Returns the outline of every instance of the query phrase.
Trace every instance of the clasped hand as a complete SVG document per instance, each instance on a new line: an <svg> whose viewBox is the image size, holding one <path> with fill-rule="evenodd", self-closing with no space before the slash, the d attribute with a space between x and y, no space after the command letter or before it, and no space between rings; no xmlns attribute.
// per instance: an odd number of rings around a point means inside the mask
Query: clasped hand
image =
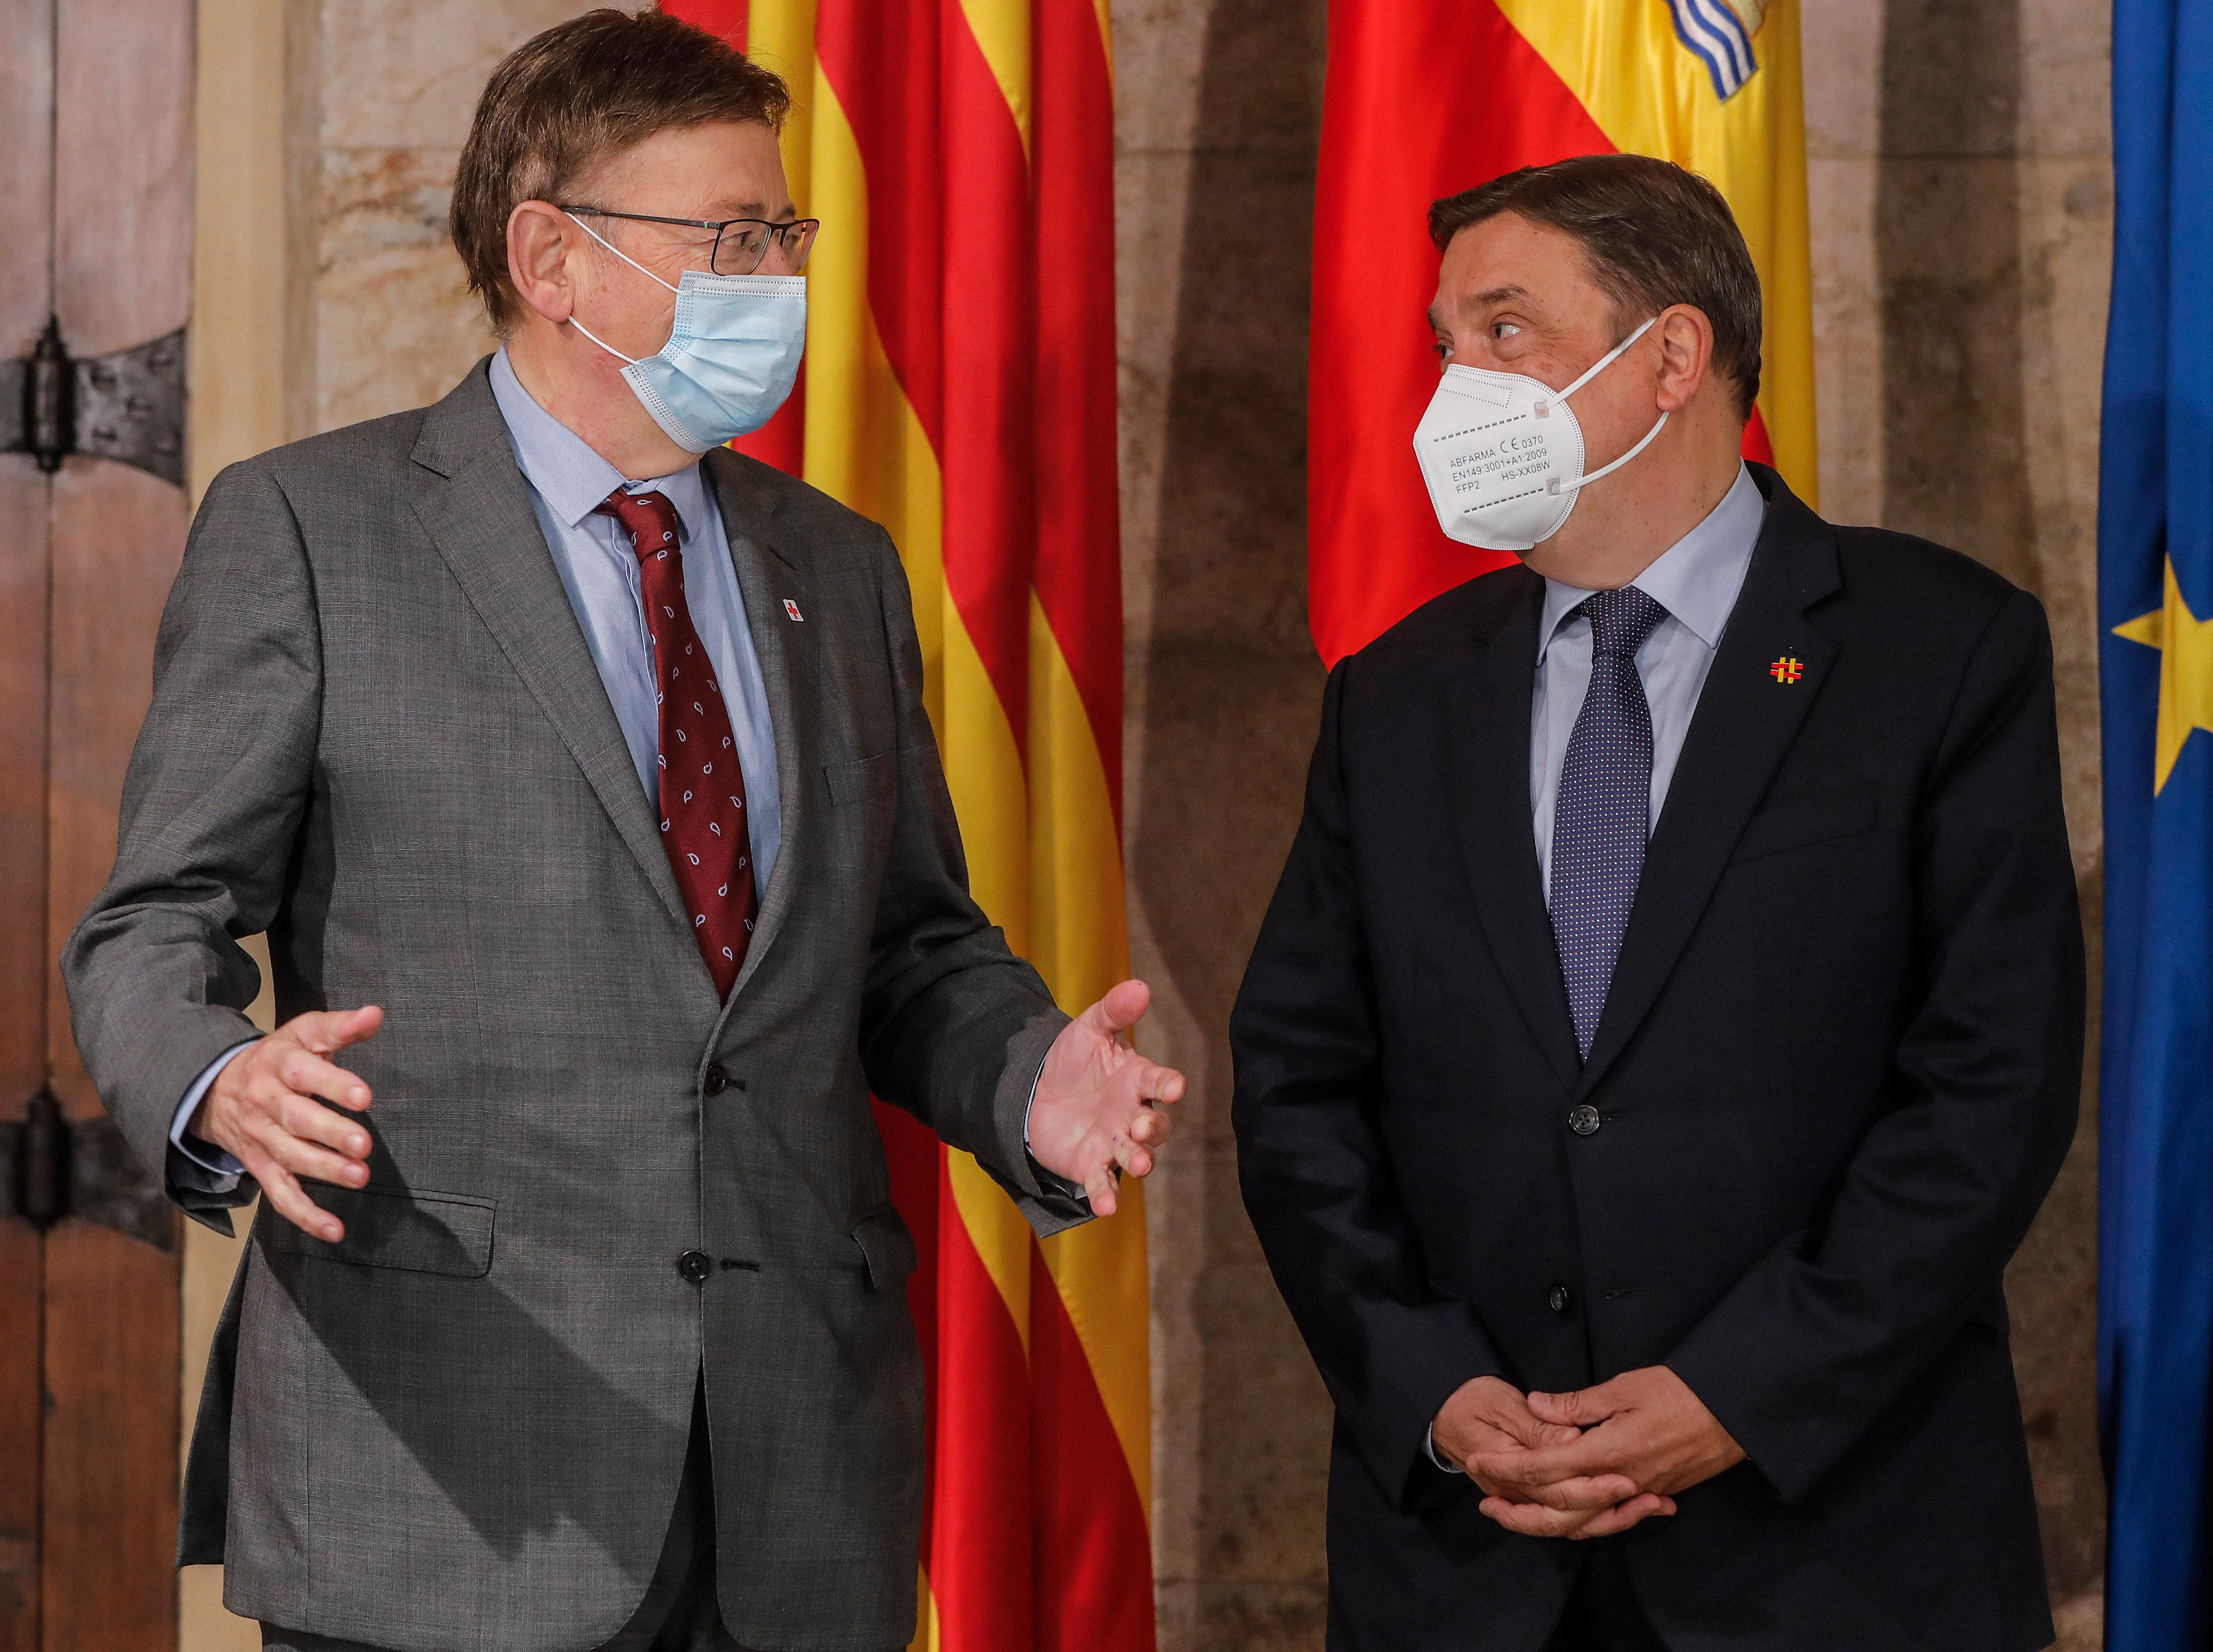
<svg viewBox="0 0 2213 1652"><path fill-rule="evenodd" d="M1628 1372L1591 1388L1561 1394L1523 1393L1496 1376L1474 1379L1455 1392L1435 1419L1432 1437L1438 1454L1460 1465L1485 1494L1480 1511L1511 1531L1531 1536L1585 1539L1622 1533L1649 1516L1675 1514L1674 1494L1720 1473L1744 1458L1743 1450L1686 1384L1668 1369L1656 1366Z"/></svg>

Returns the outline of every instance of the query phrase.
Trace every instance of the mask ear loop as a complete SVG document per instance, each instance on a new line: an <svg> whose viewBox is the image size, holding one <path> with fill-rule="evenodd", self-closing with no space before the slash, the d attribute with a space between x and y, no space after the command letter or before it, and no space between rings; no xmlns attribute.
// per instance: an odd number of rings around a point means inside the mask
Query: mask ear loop
<svg viewBox="0 0 2213 1652"><path fill-rule="evenodd" d="M1653 427L1625 453L1596 471L1586 472L1571 482L1564 482L1557 476L1547 483L1547 492L1555 495L1566 491L1577 490L1613 472L1634 459L1655 439L1667 423L1670 414L1663 411Z"/></svg>
<svg viewBox="0 0 2213 1652"><path fill-rule="evenodd" d="M1556 476L1548 481L1545 491L1552 496L1579 489L1613 472L1635 458L1658 436L1672 415L1663 411L1656 423L1627 452L1596 471L1586 472L1570 482ZM1564 401L1627 351L1655 325L1659 317L1655 314L1553 398ZM1536 418L1549 417L1549 401L1539 401L1533 409Z"/></svg>
<svg viewBox="0 0 2213 1652"><path fill-rule="evenodd" d="M681 296L681 289L673 285L624 253L573 214L564 210L564 214L607 250L665 288ZM600 340L578 320L572 311L569 321L586 338L612 356L629 365L635 365L640 358L630 357Z"/></svg>
<svg viewBox="0 0 2213 1652"><path fill-rule="evenodd" d="M1568 386L1551 398L1539 399L1534 405L1533 411L1537 418L1549 417L1551 400L1565 400L1611 364L1643 337L1656 322L1659 317L1655 314Z"/></svg>

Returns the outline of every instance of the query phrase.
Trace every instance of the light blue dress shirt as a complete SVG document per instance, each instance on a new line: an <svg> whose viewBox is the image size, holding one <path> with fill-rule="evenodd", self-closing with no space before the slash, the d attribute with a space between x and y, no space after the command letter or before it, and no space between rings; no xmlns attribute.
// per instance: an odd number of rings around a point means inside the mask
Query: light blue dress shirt
<svg viewBox="0 0 2213 1652"><path fill-rule="evenodd" d="M765 688L722 519L698 462L657 479L631 481L536 402L517 380L503 349L491 361L490 381L546 542L634 760L641 785L657 810L659 722L651 640L644 615L638 560L619 524L594 510L617 488L664 493L678 513L687 599L695 628L714 661L746 779L749 838L760 887L765 889L780 845L781 813L777 757ZM223 1052L200 1074L179 1104L169 1137L189 1163L172 1163L172 1172L214 1193L232 1191L243 1170L234 1157L186 1136L184 1129L222 1069L253 1041Z"/></svg>
<svg viewBox="0 0 2213 1652"><path fill-rule="evenodd" d="M1652 719L1654 746L1650 818L1656 826L1699 696L1740 593L1764 521L1765 502L1747 469L1741 467L1735 482L1709 515L1631 582L1668 611L1636 655ZM1539 649L1532 704L1530 783L1535 846L1549 903L1551 850L1557 798L1568 744L1588 690L1591 669L1591 628L1588 619L1569 614L1593 592L1548 579L1539 623ZM1433 1464L1451 1474L1463 1472L1436 1453L1432 1429L1424 1445Z"/></svg>
<svg viewBox="0 0 2213 1652"><path fill-rule="evenodd" d="M1653 738L1650 820L1656 826L1703 686L1743 582L1764 520L1765 502L1747 469L1741 468L1734 484L1709 515L1630 582L1667 611L1637 655L1637 664L1651 714ZM1591 628L1588 619L1570 613L1593 592L1548 579L1539 623L1539 648L1532 707L1530 784L1535 846L1548 899L1555 807L1567 748L1588 689L1591 668Z"/></svg>

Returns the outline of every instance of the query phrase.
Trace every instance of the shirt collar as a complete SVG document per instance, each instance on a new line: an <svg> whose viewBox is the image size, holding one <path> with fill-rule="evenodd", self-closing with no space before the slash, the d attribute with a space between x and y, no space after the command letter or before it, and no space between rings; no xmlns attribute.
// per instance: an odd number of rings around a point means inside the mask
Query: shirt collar
<svg viewBox="0 0 2213 1652"><path fill-rule="evenodd" d="M557 518L575 529L619 486L635 491L656 491L668 497L677 512L684 541L693 540L702 529L710 504L698 462L663 477L633 483L546 409L520 384L503 346L495 355L490 370L491 387L507 429L520 470Z"/></svg>
<svg viewBox="0 0 2213 1652"><path fill-rule="evenodd" d="M1716 649L1740 592L1764 521L1765 502L1747 468L1741 464L1734 483L1709 515L1652 563L1631 583L1654 599L1710 649ZM1594 593L1548 578L1540 622L1539 663L1569 612Z"/></svg>

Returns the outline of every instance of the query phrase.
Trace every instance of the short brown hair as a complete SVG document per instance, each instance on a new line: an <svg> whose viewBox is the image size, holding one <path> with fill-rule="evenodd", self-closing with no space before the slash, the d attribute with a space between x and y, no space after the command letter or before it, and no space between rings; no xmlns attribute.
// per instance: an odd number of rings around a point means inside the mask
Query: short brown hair
<svg viewBox="0 0 2213 1652"><path fill-rule="evenodd" d="M506 227L515 207L527 199L558 199L593 165L662 131L720 122L758 122L777 128L790 105L784 81L708 32L651 9L637 15L603 8L547 29L514 51L496 68L481 96L459 162L450 217L451 236L466 271L469 288L481 297L494 328L504 335L519 312L508 267Z"/></svg>
<svg viewBox="0 0 2213 1652"><path fill-rule="evenodd" d="M1670 162L1641 155L1588 155L1510 172L1472 189L1435 201L1428 213L1430 237L1442 252L1459 231L1506 212L1564 231L1581 243L1595 283L1615 307L1619 333L1673 303L1690 304L1704 313L1714 332L1714 363L1739 390L1740 412L1747 418L1758 393L1761 369L1762 299L1758 273L1726 199L1709 180Z"/></svg>

